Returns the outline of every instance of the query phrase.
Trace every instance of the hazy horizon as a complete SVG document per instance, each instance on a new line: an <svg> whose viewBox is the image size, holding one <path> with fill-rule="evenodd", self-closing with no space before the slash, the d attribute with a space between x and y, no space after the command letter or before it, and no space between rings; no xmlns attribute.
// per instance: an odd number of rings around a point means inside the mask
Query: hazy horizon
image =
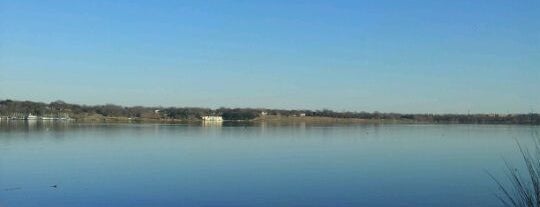
<svg viewBox="0 0 540 207"><path fill-rule="evenodd" d="M228 2L168 1L151 2L133 1L52 1L48 2L0 0L0 99L26 100L44 102L60 100L70 103L92 105L108 103L131 106L249 107L255 108L304 109L329 109L337 111L352 111L412 113L539 113L540 107L540 1L447 1L443 2L423 1L404 2L384 1L322 1L292 2L232 1Z"/></svg>

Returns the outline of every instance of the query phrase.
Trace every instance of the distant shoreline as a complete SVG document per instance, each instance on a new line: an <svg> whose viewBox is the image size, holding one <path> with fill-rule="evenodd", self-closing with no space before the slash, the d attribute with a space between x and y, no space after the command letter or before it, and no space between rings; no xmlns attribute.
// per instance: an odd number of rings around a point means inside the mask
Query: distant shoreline
<svg viewBox="0 0 540 207"><path fill-rule="evenodd" d="M101 119L88 119L84 118L80 119L62 120L14 120L0 119L0 123L13 122L37 122L60 123L64 122L67 123L76 123L81 124L90 123L102 123L106 124L108 123L112 124L116 123L123 124L199 124L220 125L241 124L239 125L248 124L260 124L267 123L275 125L313 124L319 124L323 125L334 124L359 125L370 124L401 124L424 125L428 124L443 125L450 125L454 124L463 125L471 124L476 125L525 125L536 126L540 124L535 123L531 124L527 123L502 123L504 122L476 123L448 122L424 122L402 119L366 119L344 118L314 117L307 117L303 118L297 117L282 117L278 119L264 119L242 120L227 120L220 122L197 120L165 119L128 119L125 117L106 117Z"/></svg>
<svg viewBox="0 0 540 207"><path fill-rule="evenodd" d="M522 114L413 114L370 112L337 112L325 109L321 110L292 110L257 108L220 108L216 109L193 107L146 107L138 106L128 107L110 104L94 106L71 104L60 101L46 103L27 101L0 100L0 119L57 120L73 120L77 122L105 122L158 123L179 123L202 122L204 117L210 117L226 121L289 123L299 122L312 123L363 123L372 124L383 123L406 124L508 124L531 125L540 125L540 114L536 113Z"/></svg>
<svg viewBox="0 0 540 207"><path fill-rule="evenodd" d="M540 124L505 123L501 122L495 123L470 123L452 122L448 121L444 122L424 122L405 119L367 119L345 118L317 117L296 117L278 116L274 117L270 116L271 117L260 118L249 120L226 120L221 122L207 121L196 119L189 120L179 119L157 119L135 118L130 119L126 117L113 117L91 118L83 118L67 120L10 120L2 119L1 122L12 121L48 122L57 122L88 123L115 123L138 124L208 124L213 125L226 124L254 124L265 123L282 125L297 124L345 124L350 125L377 124L416 124L420 125L431 124L439 124L443 125L448 124L468 124L491 125L540 125Z"/></svg>

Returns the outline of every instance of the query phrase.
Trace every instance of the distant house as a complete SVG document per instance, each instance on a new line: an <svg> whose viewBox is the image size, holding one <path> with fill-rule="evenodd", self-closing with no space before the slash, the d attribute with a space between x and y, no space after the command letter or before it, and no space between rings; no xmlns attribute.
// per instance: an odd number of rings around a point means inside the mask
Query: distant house
<svg viewBox="0 0 540 207"><path fill-rule="evenodd" d="M214 121L219 122L223 121L223 120L222 116L203 116L200 118L204 121Z"/></svg>
<svg viewBox="0 0 540 207"><path fill-rule="evenodd" d="M305 117L307 115L304 113L300 113L299 116L301 117Z"/></svg>
<svg viewBox="0 0 540 207"><path fill-rule="evenodd" d="M268 113L264 111L262 113L261 111L261 116L265 116L269 114Z"/></svg>

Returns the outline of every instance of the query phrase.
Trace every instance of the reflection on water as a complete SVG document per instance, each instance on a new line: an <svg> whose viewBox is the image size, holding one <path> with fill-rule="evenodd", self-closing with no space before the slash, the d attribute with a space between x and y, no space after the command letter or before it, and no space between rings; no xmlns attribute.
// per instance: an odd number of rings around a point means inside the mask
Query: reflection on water
<svg viewBox="0 0 540 207"><path fill-rule="evenodd" d="M539 130L537 126L477 125L361 125L333 124L240 122L173 124L118 124L47 121L4 121L0 122L0 206L496 206L500 203L492 196L498 189L486 175L485 169L499 176L506 171L501 156L510 161L521 160L516 152L514 137L526 144L532 131Z"/></svg>
<svg viewBox="0 0 540 207"><path fill-rule="evenodd" d="M207 127L257 127L262 129L269 127L283 127L301 129L306 129L306 127L376 127L380 124L366 124L362 125L343 123L317 123L295 122L290 122L286 123L280 122L238 122L234 121L216 122L194 122L178 124L140 123L114 123L94 122L96 123L88 122L82 122L55 120L8 120L4 119L0 121L0 132L21 131L58 131L85 128L105 127L124 126L138 127L145 126L187 126L196 127L200 126Z"/></svg>
<svg viewBox="0 0 540 207"><path fill-rule="evenodd" d="M13 131L37 131L46 130L44 131L51 130L62 130L66 128L74 126L70 121L66 121L44 120L9 120L3 119L0 123L0 131L6 132Z"/></svg>
<svg viewBox="0 0 540 207"><path fill-rule="evenodd" d="M204 121L200 123L203 125L201 126L208 127L221 127L223 126L223 122L221 121Z"/></svg>

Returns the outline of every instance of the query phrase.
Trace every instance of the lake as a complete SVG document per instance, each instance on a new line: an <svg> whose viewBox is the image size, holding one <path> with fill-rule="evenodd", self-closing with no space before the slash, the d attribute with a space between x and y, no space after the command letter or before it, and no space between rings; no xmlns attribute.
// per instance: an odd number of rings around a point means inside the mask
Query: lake
<svg viewBox="0 0 540 207"><path fill-rule="evenodd" d="M86 124L63 122L30 122L1 120L0 125L0 206L259 206L502 206L494 195L499 192L486 171L502 178L505 172L504 159L521 166L516 140L525 145L532 142L532 133L540 130L539 126L495 125L388 125L277 124L263 123L241 124L236 123L175 125L159 124Z"/></svg>

